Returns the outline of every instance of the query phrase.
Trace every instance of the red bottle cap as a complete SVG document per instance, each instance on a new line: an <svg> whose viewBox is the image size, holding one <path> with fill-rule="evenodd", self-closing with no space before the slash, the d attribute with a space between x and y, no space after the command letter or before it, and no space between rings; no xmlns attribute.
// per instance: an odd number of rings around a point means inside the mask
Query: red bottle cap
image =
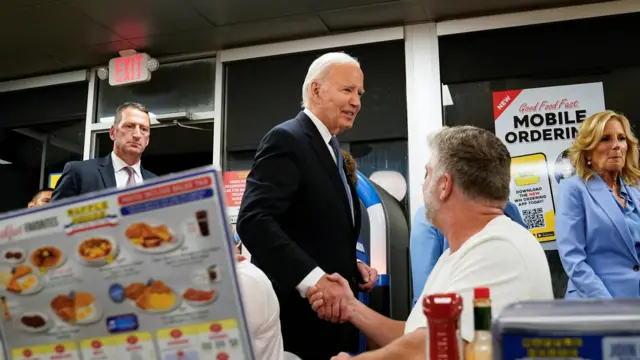
<svg viewBox="0 0 640 360"><path fill-rule="evenodd" d="M443 294L433 294L423 298L423 312L428 319L446 319L458 317L462 313L463 305L462 297L456 293L445 293Z"/></svg>
<svg viewBox="0 0 640 360"><path fill-rule="evenodd" d="M490 297L490 291L488 287L478 287L474 289L474 298L477 299L489 299Z"/></svg>

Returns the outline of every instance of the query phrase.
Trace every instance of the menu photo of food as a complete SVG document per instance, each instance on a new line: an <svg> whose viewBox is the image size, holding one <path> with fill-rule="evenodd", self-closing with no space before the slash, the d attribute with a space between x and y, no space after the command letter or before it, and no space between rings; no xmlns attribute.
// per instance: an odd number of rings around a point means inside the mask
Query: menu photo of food
<svg viewBox="0 0 640 360"><path fill-rule="evenodd" d="M136 282L132 283L125 287L125 297L140 310L151 313L163 313L172 311L176 309L180 306L181 302L180 298L175 290L167 286L164 282L157 280L149 279L146 283Z"/></svg>
<svg viewBox="0 0 640 360"><path fill-rule="evenodd" d="M0 261L11 264L20 264L24 262L26 258L26 254L24 250L17 248L11 248L9 249L5 249L0 255Z"/></svg>
<svg viewBox="0 0 640 360"><path fill-rule="evenodd" d="M0 285L8 292L17 295L32 295L37 293L44 288L44 281L31 266L22 264L12 268L4 268L0 269Z"/></svg>
<svg viewBox="0 0 640 360"><path fill-rule="evenodd" d="M29 258L30 264L39 269L43 272L57 268L63 264L66 260L64 253L58 248L54 246L50 246L42 246L36 249L30 254Z"/></svg>
<svg viewBox="0 0 640 360"><path fill-rule="evenodd" d="M44 332L52 328L54 323L48 314L44 312L36 311L27 311L18 316L13 320L14 326L23 331L31 333L37 333Z"/></svg>
<svg viewBox="0 0 640 360"><path fill-rule="evenodd" d="M146 253L165 253L178 249L182 243L183 237L178 235L166 225L160 224L160 225L150 222L140 222L130 225L125 232L125 236L136 250Z"/></svg>
<svg viewBox="0 0 640 360"><path fill-rule="evenodd" d="M197 288L191 287L183 292L182 296L186 303L192 306L203 306L211 304L216 298L217 292L212 288Z"/></svg>
<svg viewBox="0 0 640 360"><path fill-rule="evenodd" d="M94 323L100 320L103 315L102 309L96 301L94 295L88 292L70 292L72 293L57 295L50 303L50 307L60 320L71 325L86 325Z"/></svg>
<svg viewBox="0 0 640 360"><path fill-rule="evenodd" d="M101 237L92 237L81 241L77 248L77 254L82 264L93 266L103 266L112 263L118 255L118 247L116 241L109 237L99 236Z"/></svg>

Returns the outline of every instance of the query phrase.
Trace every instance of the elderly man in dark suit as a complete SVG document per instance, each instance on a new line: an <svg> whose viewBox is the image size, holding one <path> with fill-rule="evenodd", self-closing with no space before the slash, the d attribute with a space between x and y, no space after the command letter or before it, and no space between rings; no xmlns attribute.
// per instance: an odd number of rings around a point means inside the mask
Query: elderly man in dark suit
<svg viewBox="0 0 640 360"><path fill-rule="evenodd" d="M130 186L141 184L145 180L156 176L152 173L146 170L141 165L141 156L150 141L150 119L148 110L142 105L137 103L125 103L117 109L114 123L110 129L110 137L114 143L112 152L103 158L71 162L67 163L53 193L53 201L79 195L90 192L109 188Z"/></svg>
<svg viewBox="0 0 640 360"><path fill-rule="evenodd" d="M328 274L337 273L348 282L352 293L373 288L377 279L377 271L356 260L356 244L360 230L360 207L354 184L348 181L342 156L336 135L351 128L361 107L360 99L363 94L363 74L357 61L345 53L328 53L315 60L310 67L303 85L302 94L304 109L294 118L275 127L265 135L258 148L252 169L248 177L237 225L238 233L256 265L263 270L272 281L280 303L280 314L285 350L294 353L304 360L327 359L341 351L358 352L358 332L351 324L340 322L341 307L348 294L327 278ZM305 298L310 287L321 288L328 306L316 315ZM332 322L322 320L318 317L327 318Z"/></svg>

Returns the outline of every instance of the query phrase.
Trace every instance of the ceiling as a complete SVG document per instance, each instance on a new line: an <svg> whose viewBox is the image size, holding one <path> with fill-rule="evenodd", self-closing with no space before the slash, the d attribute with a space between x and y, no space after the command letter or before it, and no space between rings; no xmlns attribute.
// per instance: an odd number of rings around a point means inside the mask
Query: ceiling
<svg viewBox="0 0 640 360"><path fill-rule="evenodd" d="M177 54L213 50L288 39L318 36L352 30L516 11L588 3L603 2L596 0L2 0L0 6L0 80L5 80L105 64L121 50L132 49L146 52L155 57Z"/></svg>

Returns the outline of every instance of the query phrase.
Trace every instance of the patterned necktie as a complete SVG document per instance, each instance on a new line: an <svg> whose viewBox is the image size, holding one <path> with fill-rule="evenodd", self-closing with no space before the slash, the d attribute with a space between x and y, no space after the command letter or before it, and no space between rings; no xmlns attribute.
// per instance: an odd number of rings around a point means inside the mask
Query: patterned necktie
<svg viewBox="0 0 640 360"><path fill-rule="evenodd" d="M128 177L126 185L127 187L136 185L135 176L135 170L131 167L128 166L124 168L127 173L128 173Z"/></svg>
<svg viewBox="0 0 640 360"><path fill-rule="evenodd" d="M344 169L344 162L337 138L338 137L332 136L329 143L336 157L337 166L339 171L340 176L345 189L347 195L351 213L352 217L352 222L354 222L354 216L353 201L350 189L347 182L346 175Z"/></svg>

